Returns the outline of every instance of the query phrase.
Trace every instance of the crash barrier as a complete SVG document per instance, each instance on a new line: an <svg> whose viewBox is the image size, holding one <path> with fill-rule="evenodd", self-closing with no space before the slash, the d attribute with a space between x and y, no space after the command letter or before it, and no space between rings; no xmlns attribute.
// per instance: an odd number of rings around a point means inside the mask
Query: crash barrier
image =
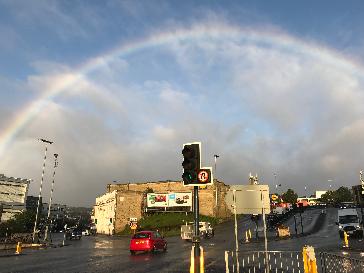
<svg viewBox="0 0 364 273"><path fill-rule="evenodd" d="M195 265L194 252L195 246L193 244L191 251L190 273L195 273L195 272L194 263ZM202 247L200 245L200 269L199 273L204 273L204 252Z"/></svg>
<svg viewBox="0 0 364 273"><path fill-rule="evenodd" d="M323 252L319 253L321 268L321 273L363 273L364 271L364 260L357 259L343 256L335 254Z"/></svg>
<svg viewBox="0 0 364 273"><path fill-rule="evenodd" d="M242 272L253 273L266 273L266 267L267 263L269 267L269 273L289 273L304 273L302 252L296 251L268 251L268 263L266 261L266 255L265 251L225 251L225 267L227 273L238 273Z"/></svg>

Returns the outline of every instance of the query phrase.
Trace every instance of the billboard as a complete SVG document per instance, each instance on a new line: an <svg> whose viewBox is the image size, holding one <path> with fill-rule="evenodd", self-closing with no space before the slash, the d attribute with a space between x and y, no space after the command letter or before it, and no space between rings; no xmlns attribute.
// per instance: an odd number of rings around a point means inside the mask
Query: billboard
<svg viewBox="0 0 364 273"><path fill-rule="evenodd" d="M173 192L166 194L152 193L148 193L147 196L147 207L191 207L192 205L192 193L190 192L180 193Z"/></svg>
<svg viewBox="0 0 364 273"><path fill-rule="evenodd" d="M168 198L169 203L169 207L175 207L188 206L192 206L192 194L191 192L188 192L184 193L169 193Z"/></svg>
<svg viewBox="0 0 364 273"><path fill-rule="evenodd" d="M150 207L168 207L168 194L164 194L148 193L147 196L147 206Z"/></svg>

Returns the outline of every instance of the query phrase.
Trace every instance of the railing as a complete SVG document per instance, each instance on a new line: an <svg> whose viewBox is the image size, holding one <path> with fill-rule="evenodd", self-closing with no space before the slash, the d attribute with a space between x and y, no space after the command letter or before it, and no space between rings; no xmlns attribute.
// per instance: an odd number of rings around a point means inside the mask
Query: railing
<svg viewBox="0 0 364 273"><path fill-rule="evenodd" d="M321 269L321 273L360 273L364 272L364 260L357 259L349 257L347 257L335 254L323 252L321 252L319 256L320 256L320 262L321 266L319 268Z"/></svg>
<svg viewBox="0 0 364 273"><path fill-rule="evenodd" d="M302 252L292 251L268 251L268 264L266 261L266 253L263 251L253 251L245 252L225 251L225 262L226 272L231 273L267 273L265 272L274 273L303 273L303 263ZM269 271L265 271L267 266L269 267Z"/></svg>

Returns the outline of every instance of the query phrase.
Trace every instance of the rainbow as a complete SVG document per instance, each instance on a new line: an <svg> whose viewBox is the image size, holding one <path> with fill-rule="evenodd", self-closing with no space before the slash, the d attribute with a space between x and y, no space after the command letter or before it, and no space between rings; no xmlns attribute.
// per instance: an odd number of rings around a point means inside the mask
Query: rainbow
<svg viewBox="0 0 364 273"><path fill-rule="evenodd" d="M363 77L364 71L362 66L346 56L342 55L335 51L323 46L294 37L280 31L269 29L258 29L244 28L228 25L220 25L211 24L207 25L199 25L188 28L172 30L159 33L155 33L143 39L133 41L119 46L104 54L90 59L69 73L62 74L55 76L39 97L24 107L9 124L0 135L0 156L2 156L5 150L19 133L47 104L59 94L78 82L87 74L98 69L101 65L109 62L116 58L128 56L126 55L145 49L183 41L193 41L205 39L228 39L239 42L262 43L267 44L280 49L285 49L322 60L329 65L333 65L358 76Z"/></svg>

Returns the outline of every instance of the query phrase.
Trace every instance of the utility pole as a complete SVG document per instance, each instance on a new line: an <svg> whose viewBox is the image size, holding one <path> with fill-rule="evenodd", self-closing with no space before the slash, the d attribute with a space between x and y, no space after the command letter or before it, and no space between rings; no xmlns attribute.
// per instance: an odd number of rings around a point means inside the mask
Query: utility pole
<svg viewBox="0 0 364 273"><path fill-rule="evenodd" d="M40 139L38 140L44 143L45 143L45 151L43 163L42 173L40 187L39 191L37 208L36 213L36 217L34 225L32 240L34 244L35 239L35 235L37 228L38 221L38 217L40 205L41 196L42 192L42 188L44 177L45 168L46 162L47 150L48 144L53 144L53 142L45 139Z"/></svg>
<svg viewBox="0 0 364 273"><path fill-rule="evenodd" d="M363 173L362 169L359 173L360 180L362 189L361 192L359 200L360 204L362 219L362 224L364 219L363 208L363 200L364 186Z"/></svg>
<svg viewBox="0 0 364 273"><path fill-rule="evenodd" d="M215 182L215 201L216 215L217 217L218 211L218 193L217 176L217 158L220 157L219 155L215 154L214 157L214 161L215 177L216 177Z"/></svg>
<svg viewBox="0 0 364 273"><path fill-rule="evenodd" d="M199 223L199 191L198 186L194 186L194 234L193 238L194 250L194 272L199 273L200 271L200 242Z"/></svg>
<svg viewBox="0 0 364 273"><path fill-rule="evenodd" d="M58 166L58 162L57 160L58 154L54 154L54 169L52 182L51 186L51 190L49 202L47 218L47 223L44 237L44 241L47 241L48 239L48 235L49 225L50 217L51 207L53 195L54 189L55 177L56 169Z"/></svg>

